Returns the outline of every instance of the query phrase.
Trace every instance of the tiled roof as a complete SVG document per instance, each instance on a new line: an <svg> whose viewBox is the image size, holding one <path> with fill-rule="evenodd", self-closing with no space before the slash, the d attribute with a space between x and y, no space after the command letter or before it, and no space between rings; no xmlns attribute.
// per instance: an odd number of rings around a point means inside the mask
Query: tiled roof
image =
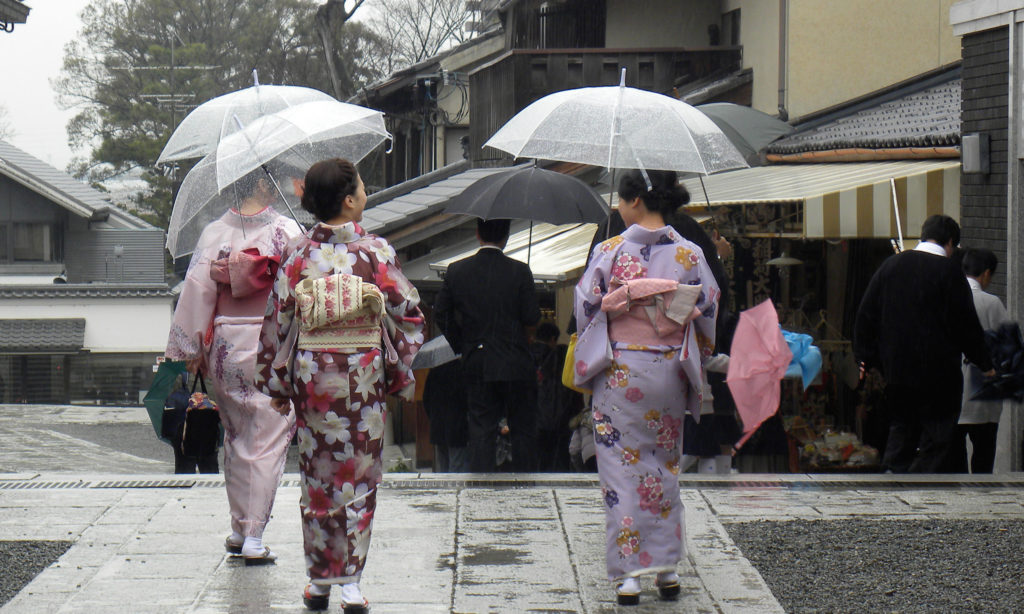
<svg viewBox="0 0 1024 614"><path fill-rule="evenodd" d="M0 319L0 353L67 353L80 351L84 344L84 334L86 322L85 318L75 318L71 319Z"/></svg>
<svg viewBox="0 0 1024 614"><path fill-rule="evenodd" d="M101 192L18 148L6 141L0 140L0 175L6 176L19 183L83 217L88 217L95 213L109 213L116 226L128 228L153 228L148 223L118 208Z"/></svg>
<svg viewBox="0 0 1024 614"><path fill-rule="evenodd" d="M957 146L960 142L961 79L957 77L939 84L864 108L856 112L801 131L795 133L770 145L766 151L771 154L788 154L812 151L855 148L878 149L916 147Z"/></svg>
<svg viewBox="0 0 1024 614"><path fill-rule="evenodd" d="M0 286L0 299L79 298L152 298L171 297L175 295L166 284L142 285L136 285L128 286L96 283L94 284L56 284L44 286Z"/></svg>

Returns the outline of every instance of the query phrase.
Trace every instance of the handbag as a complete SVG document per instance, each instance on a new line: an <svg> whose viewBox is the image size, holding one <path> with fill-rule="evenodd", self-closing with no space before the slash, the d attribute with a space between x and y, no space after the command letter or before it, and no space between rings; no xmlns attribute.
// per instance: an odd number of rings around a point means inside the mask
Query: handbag
<svg viewBox="0 0 1024 614"><path fill-rule="evenodd" d="M566 387L582 394L591 394L593 390L578 386L575 382L575 350L578 339L578 333L573 333L570 338L561 376L562 384Z"/></svg>
<svg viewBox="0 0 1024 614"><path fill-rule="evenodd" d="M187 456L200 457L215 453L220 437L220 418L217 404L209 397L203 376L201 372L197 372L188 401L182 437L182 453ZM197 383L201 388L201 392L196 392Z"/></svg>

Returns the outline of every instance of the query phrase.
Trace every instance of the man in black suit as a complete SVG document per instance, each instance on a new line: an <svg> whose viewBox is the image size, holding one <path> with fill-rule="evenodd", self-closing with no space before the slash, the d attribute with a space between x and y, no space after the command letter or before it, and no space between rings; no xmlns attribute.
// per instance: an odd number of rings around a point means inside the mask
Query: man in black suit
<svg viewBox="0 0 1024 614"><path fill-rule="evenodd" d="M512 442L513 467L518 471L534 471L536 428L536 409L531 403L531 388L536 385L536 376L529 348L526 328L539 322L540 314L532 273L528 265L509 258L502 251L507 242L510 226L509 220L478 220L477 236L482 248L474 255L450 265L435 306L437 323L455 349L462 354L468 401L470 469L475 472L492 472L496 470L495 451L500 419L507 416Z"/></svg>
<svg viewBox="0 0 1024 614"><path fill-rule="evenodd" d="M854 351L862 369L879 368L886 381L885 396L891 422L883 463L884 468L897 473L910 472L933 473L945 471L960 409L962 390L961 355L990 374L994 374L968 284L955 261L950 257L959 242L960 228L956 221L946 215L932 215L923 224L920 244L915 249L892 256L885 261L871 279L857 314L854 338Z"/></svg>

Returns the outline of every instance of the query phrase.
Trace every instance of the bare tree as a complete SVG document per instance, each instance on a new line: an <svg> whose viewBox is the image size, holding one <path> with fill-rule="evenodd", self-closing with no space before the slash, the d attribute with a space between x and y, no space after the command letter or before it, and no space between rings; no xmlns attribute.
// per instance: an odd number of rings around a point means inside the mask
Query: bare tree
<svg viewBox="0 0 1024 614"><path fill-rule="evenodd" d="M354 0L351 10L346 8L347 0L327 0L316 12L316 27L324 50L324 54L332 84L334 96L340 100L344 100L354 93L355 86L345 61L336 61L332 31L336 27L341 29L366 0Z"/></svg>
<svg viewBox="0 0 1024 614"><path fill-rule="evenodd" d="M380 57L375 59L382 63L377 68L387 74L422 61L449 47L466 41L470 37L464 29L468 14L464 0L376 0L371 6L376 10L370 21L371 28L384 40L384 48Z"/></svg>
<svg viewBox="0 0 1024 614"><path fill-rule="evenodd" d="M16 133L9 119L9 112L5 105L0 105L0 140L7 140L15 136Z"/></svg>

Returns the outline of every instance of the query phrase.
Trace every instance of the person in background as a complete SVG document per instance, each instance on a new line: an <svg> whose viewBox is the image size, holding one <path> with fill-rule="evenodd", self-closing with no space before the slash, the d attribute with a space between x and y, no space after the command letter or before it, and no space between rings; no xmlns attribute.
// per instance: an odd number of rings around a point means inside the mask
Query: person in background
<svg viewBox="0 0 1024 614"><path fill-rule="evenodd" d="M528 328L538 324L540 313L532 272L527 264L509 258L502 251L508 240L511 223L506 219L478 220L477 236L481 246L477 254L450 265L435 305L435 315L438 325L456 352L462 355L463 373L466 381L469 423L469 463L472 472L494 472L496 468L496 450L500 419L507 418L511 437L513 469L522 472L534 471L536 459L536 410L531 401L531 389L535 384L536 376L528 345Z"/></svg>
<svg viewBox="0 0 1024 614"><path fill-rule="evenodd" d="M874 274L863 297L856 316L853 347L862 372L877 366L886 382L885 395L891 422L882 464L884 469L896 473L936 473L948 470L948 459L962 402L963 382L961 360L963 354L990 376L994 374L968 283L957 264L950 258L960 239L960 225L948 216L937 214L927 218L922 226L919 245L914 249L890 256Z"/></svg>
<svg viewBox="0 0 1024 614"><path fill-rule="evenodd" d="M402 273L394 249L385 239L367 233L359 225L366 202L365 187L353 163L337 158L317 162L307 171L301 205L320 222L285 248L261 333L257 383L283 413L293 402L297 416L301 488L300 501L305 559L310 581L302 597L307 609L326 610L332 585L339 584L345 614L365 614L369 606L359 586L369 547L379 485L382 477L382 454L387 394L412 401L415 385L411 363L424 338L418 292Z"/></svg>
<svg viewBox="0 0 1024 614"><path fill-rule="evenodd" d="M425 383L422 402L430 424L430 440L434 447L434 471L440 473L462 473L469 472L468 452L467 448L468 436L467 402L464 382L461 373L461 365L458 359L429 369Z"/></svg>
<svg viewBox="0 0 1024 614"><path fill-rule="evenodd" d="M568 346L558 343L560 331L553 322L542 322L537 327L534 341L530 344L537 375L536 396L537 400L538 464L537 470L544 472L569 472L569 443L571 435L569 421L578 410L574 405L580 395L562 385L561 376Z"/></svg>
<svg viewBox="0 0 1024 614"><path fill-rule="evenodd" d="M593 417L598 469L606 515L606 566L609 580L616 584L619 605L639 604L640 576L657 573L655 583L662 599L677 599L680 588L676 567L683 554L683 518L678 479L683 414L699 412L704 378L702 364L713 352L719 289L701 248L666 225L666 217L688 201L689 195L679 183L675 171L627 171L618 185L619 211L627 227L624 232L595 246L585 273L576 287L575 316L580 330L575 351L575 384L593 390Z"/></svg>
<svg viewBox="0 0 1024 614"><path fill-rule="evenodd" d="M224 428L224 473L231 520L231 533L224 542L228 554L243 556L247 565L273 563L277 556L263 544L262 537L269 520L295 425L293 413L280 413L271 407L271 398L253 386L260 329L273 280L272 272L289 240L301 234L299 224L275 211L276 194L261 169L238 181L239 191L245 195L238 205L207 226L198 240L174 314L165 355L172 360L187 360L189 372L207 374Z"/></svg>
<svg viewBox="0 0 1024 614"><path fill-rule="evenodd" d="M1003 406L1002 400L973 401L969 398L984 382L984 374L973 364L963 364L963 375L965 383L961 411L950 459L952 472L965 474L968 470L966 439L970 439L973 448L969 466L971 473L992 473L995 455L998 426ZM961 266L972 292L975 309L983 331L994 330L1004 323L1010 321L1006 308L998 297L985 291L990 284L998 264L997 256L991 250L974 248L965 250Z"/></svg>

